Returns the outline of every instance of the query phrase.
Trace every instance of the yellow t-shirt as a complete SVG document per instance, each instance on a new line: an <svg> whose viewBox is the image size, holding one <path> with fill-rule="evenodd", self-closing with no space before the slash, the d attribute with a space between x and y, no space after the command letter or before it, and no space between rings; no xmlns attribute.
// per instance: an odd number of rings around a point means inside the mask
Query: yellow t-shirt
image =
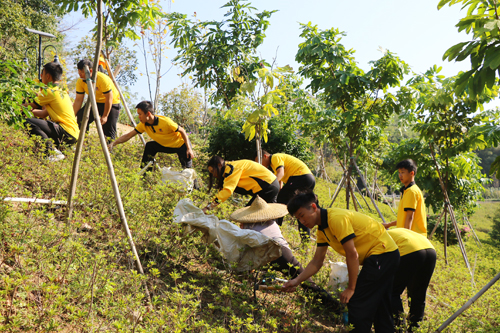
<svg viewBox="0 0 500 333"><path fill-rule="evenodd" d="M321 209L321 224L318 228L317 235L317 246L326 246L330 245L335 251L344 256L345 252L342 244L352 239L359 256L359 264L362 265L365 259L371 255L376 255L396 251L398 247L382 225L370 217L354 211L337 208L330 208L329 210Z"/></svg>
<svg viewBox="0 0 500 333"><path fill-rule="evenodd" d="M98 72L96 77L95 90L96 103L105 103L106 99L105 94L112 92L113 96L112 104L119 104L120 100L119 94L114 84L110 78L105 74L101 72ZM88 87L86 82L79 78L76 84L76 94L88 94Z"/></svg>
<svg viewBox="0 0 500 333"><path fill-rule="evenodd" d="M79 129L73 109L71 100L67 92L63 91L57 86L51 86L41 90L34 102L41 106L45 106L52 121L58 123L65 131L76 139L79 137Z"/></svg>
<svg viewBox="0 0 500 333"><path fill-rule="evenodd" d="M414 213L413 221L411 230L412 230L426 237L427 237L427 226L425 206L423 194L417 185L414 182L409 184L409 187L405 188L400 201L398 209L397 220L396 228L404 228L404 224L407 210L411 210L415 212Z"/></svg>
<svg viewBox="0 0 500 333"><path fill-rule="evenodd" d="M307 165L297 158L287 154L281 153L276 154L272 154L271 159L270 166L275 175L279 168L284 168L284 175L281 181L285 184L291 176L299 176L307 174L311 174L311 172Z"/></svg>
<svg viewBox="0 0 500 333"><path fill-rule="evenodd" d="M164 116L156 116L153 124L151 125L140 122L135 128L135 131L141 134L145 132L147 133L149 137L161 145L165 147L174 148L179 148L185 143L180 132L178 132L179 125L172 120L168 117Z"/></svg>
<svg viewBox="0 0 500 333"><path fill-rule="evenodd" d="M254 194L262 190L263 186L266 186L272 183L276 180L276 176L273 174L266 168L260 164L250 160L238 160L236 161L226 161L225 166L223 188L218 193L216 197L221 202L223 202L231 196L233 192L244 195L249 194Z"/></svg>
<svg viewBox="0 0 500 333"><path fill-rule="evenodd" d="M430 241L425 237L415 232L405 228L397 228L388 230L388 233L398 246L400 252L400 256L402 256L418 251L431 248L434 249L434 248Z"/></svg>

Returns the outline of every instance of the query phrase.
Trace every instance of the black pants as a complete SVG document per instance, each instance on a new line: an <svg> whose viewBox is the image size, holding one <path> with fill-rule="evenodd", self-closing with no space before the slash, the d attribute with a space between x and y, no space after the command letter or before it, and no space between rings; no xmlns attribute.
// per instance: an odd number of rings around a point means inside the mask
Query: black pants
<svg viewBox="0 0 500 333"><path fill-rule="evenodd" d="M28 126L29 132L32 137L34 135L42 137L45 141L47 151L52 149L52 140L58 149L60 149L60 147L63 143L71 145L77 142L77 139L72 136L65 131L59 124L51 121L44 120L37 118L29 118L24 122L30 126Z"/></svg>
<svg viewBox="0 0 500 333"><path fill-rule="evenodd" d="M102 126L104 135L111 140L113 140L116 138L117 130L117 123L121 107L121 104L112 104L110 112L109 111L107 122ZM77 115L77 121L81 131L81 124L83 120L85 104L79 111ZM90 110L88 124L87 122L86 132L88 132L90 124L95 120L94 115L92 110ZM102 116L104 112L105 103L97 103L98 111L100 116Z"/></svg>
<svg viewBox="0 0 500 333"><path fill-rule="evenodd" d="M260 179L254 178L259 184L262 189L258 192L254 194L251 199L246 206L250 206L253 202L256 199L257 195L268 203L276 203L277 198L279 191L279 183L276 179L270 184ZM240 188L236 188L235 192L241 194L252 194L245 190L241 191L240 192Z"/></svg>
<svg viewBox="0 0 500 333"><path fill-rule="evenodd" d="M187 157L187 147L185 143L180 147L178 148L165 147L155 141L149 141L146 145L144 151L141 163L141 168L151 161L153 161L155 156L159 152L170 154L176 153L178 157L181 164L182 168L192 168L192 159ZM151 166L146 171L150 171L154 168Z"/></svg>
<svg viewBox="0 0 500 333"><path fill-rule="evenodd" d="M401 295L406 287L409 300L409 324L411 332L415 328L419 327L424 315L426 294L436 263L436 251L433 249L426 249L414 252L401 257L400 264L395 276L394 280L392 296L392 312L396 319L396 325L401 325L400 315L404 312Z"/></svg>
<svg viewBox="0 0 500 333"><path fill-rule="evenodd" d="M397 270L400 259L399 250L379 255L372 255L365 259L357 281L354 293L348 304L348 312L349 323L355 327L351 332L360 333L369 333L373 323L376 333L394 333L394 327L391 308L391 301L394 276Z"/></svg>
<svg viewBox="0 0 500 333"><path fill-rule="evenodd" d="M281 203L286 205L293 197L296 193L296 191L313 190L315 186L315 177L311 174L305 174L307 175L295 176L289 177L287 182L280 191L278 195L277 202ZM309 239L310 237L310 229L305 226L298 221L298 229L300 233L302 238ZM281 226L283 221L283 217L276 220L277 224Z"/></svg>

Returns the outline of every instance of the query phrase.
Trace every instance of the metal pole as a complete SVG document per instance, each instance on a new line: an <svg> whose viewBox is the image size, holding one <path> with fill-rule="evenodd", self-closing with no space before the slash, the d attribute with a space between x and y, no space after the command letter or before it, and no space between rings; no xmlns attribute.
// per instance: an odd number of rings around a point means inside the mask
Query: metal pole
<svg viewBox="0 0 500 333"><path fill-rule="evenodd" d="M352 163L356 169L357 172L361 179L363 184L367 190L367 192L373 204L379 215L384 223L386 223L385 219L382 214L377 205L370 191L369 190L366 182L357 165L356 161L353 158L352 161L351 159Z"/></svg>
<svg viewBox="0 0 500 333"><path fill-rule="evenodd" d="M135 127L137 125L129 109L124 96L119 85L118 84L114 76L114 74L110 66L108 59L104 56L105 61L106 65L109 70L108 72L110 77L118 91L120 96L120 98L125 110L130 121L133 125ZM142 134L138 134L145 147L146 143L146 142Z"/></svg>
<svg viewBox="0 0 500 333"><path fill-rule="evenodd" d="M500 273L499 273L486 285L475 295L468 301L458 310L448 319L435 331L437 333L442 331L450 324L462 313L467 309L477 300L492 286L500 279Z"/></svg>
<svg viewBox="0 0 500 333"><path fill-rule="evenodd" d="M38 78L41 82L41 76L42 58L42 37L43 36L39 35L39 48L37 66L38 64Z"/></svg>

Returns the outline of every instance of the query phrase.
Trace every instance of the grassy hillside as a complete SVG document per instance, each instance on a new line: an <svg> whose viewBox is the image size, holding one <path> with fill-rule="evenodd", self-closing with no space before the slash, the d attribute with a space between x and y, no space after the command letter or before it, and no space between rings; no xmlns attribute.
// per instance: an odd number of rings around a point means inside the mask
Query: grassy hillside
<svg viewBox="0 0 500 333"><path fill-rule="evenodd" d="M302 290L294 294L266 293L257 292L257 299L253 298L253 274L236 274L228 272L224 262L213 246L205 246L198 235L185 235L182 228L172 223L172 212L179 199L186 196L174 186L160 183L158 174L143 180L137 175L142 149L140 142L118 146L112 156L127 217L146 275L142 276L137 273L117 212L105 162L94 134L87 141L81 163L74 219L66 225L64 207L58 207L0 202L0 331L19 332L86 332L90 331L143 332L340 332L343 328L339 320ZM25 134L0 123L0 197L33 197L65 200L71 175L72 151L67 152L67 159L56 163L49 163L36 152L37 143L27 139ZM444 264L442 244L435 243L440 258L430 289L426 319L422 331L431 332L494 276L500 265L499 250L488 243L479 248L470 240L467 245L470 260L475 266L476 287L472 287L470 278L457 247L448 248L449 264ZM500 329L500 292L497 284L451 326L448 332L493 332ZM313 257L314 245L301 245L293 220L288 217L282 230L300 261L305 264ZM328 204L336 186L319 180L317 189L322 205ZM244 203L230 200L216 209L217 216L225 218ZM186 195L200 207L210 198L204 191ZM203 171L207 157L199 153L194 165L203 179L207 176ZM327 285L329 270L327 264L314 279L318 284ZM180 167L175 158L164 155L159 158L161 165ZM149 309L143 286L146 282L152 295L153 308ZM341 193L334 206L345 207L345 194ZM388 207L380 205L384 215L390 220L394 217ZM338 262L342 258L330 250L327 259ZM93 230L82 231L82 224L89 224Z"/></svg>

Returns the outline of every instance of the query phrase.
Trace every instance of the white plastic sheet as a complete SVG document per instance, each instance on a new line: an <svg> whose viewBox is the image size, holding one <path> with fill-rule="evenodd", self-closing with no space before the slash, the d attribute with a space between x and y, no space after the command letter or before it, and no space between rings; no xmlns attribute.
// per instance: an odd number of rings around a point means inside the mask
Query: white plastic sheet
<svg viewBox="0 0 500 333"><path fill-rule="evenodd" d="M216 216L204 214L202 210L194 205L189 199L181 199L174 210L174 223L184 223L197 230L201 230L204 234L204 239L207 243L211 243L215 240L217 240L219 250L230 264L236 264L234 269L237 271L246 271L257 268L280 257L281 255L281 246L274 240L256 231L240 228L236 225L226 220L219 220Z"/></svg>
<svg viewBox="0 0 500 333"><path fill-rule="evenodd" d="M196 178L196 173L194 169L189 168L185 169L180 172L178 171L174 171L169 167L165 167L161 169L162 173L162 182L177 182L187 191L191 191L194 185L194 181Z"/></svg>
<svg viewBox="0 0 500 333"><path fill-rule="evenodd" d="M347 264L342 262L333 262L329 262L331 268L330 277L328 287L335 291L335 290L339 289L344 290L348 285L349 278L348 273Z"/></svg>

